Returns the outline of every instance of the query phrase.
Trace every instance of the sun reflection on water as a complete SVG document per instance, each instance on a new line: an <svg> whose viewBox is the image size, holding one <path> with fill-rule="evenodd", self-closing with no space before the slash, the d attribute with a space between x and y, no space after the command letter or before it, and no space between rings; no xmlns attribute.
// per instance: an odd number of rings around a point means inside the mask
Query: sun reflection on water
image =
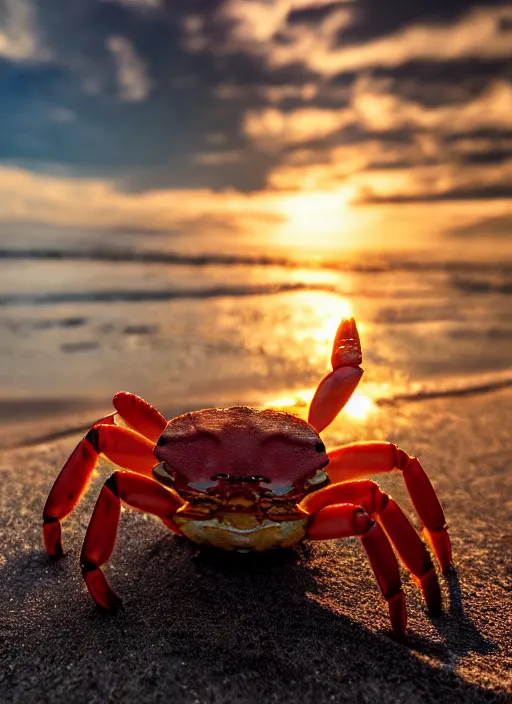
<svg viewBox="0 0 512 704"><path fill-rule="evenodd" d="M308 356L313 363L325 364L325 369L328 369L334 337L342 318L352 316L351 305L347 299L335 297L331 295L320 295L316 293L307 297L307 308L304 312L306 320L299 319L295 328L289 331L295 344L302 346L306 345L308 349Z"/></svg>
<svg viewBox="0 0 512 704"><path fill-rule="evenodd" d="M355 391L342 412L357 420L366 420L370 414L376 410L376 405L373 399L369 395Z"/></svg>
<svg viewBox="0 0 512 704"><path fill-rule="evenodd" d="M302 312L298 315L295 326L290 330L290 336L293 340L293 345L306 349L310 362L319 367L319 382L323 375L331 370L330 361L334 337L342 319L351 317L353 313L349 299L315 293L305 299L302 294L300 302ZM316 391L316 387L289 390L282 395L264 400L263 406L278 409L292 409L304 416ZM352 419L364 421L376 408L376 404L365 387L364 391L357 389L341 412ZM363 332L366 327L358 322L358 329ZM314 321L313 327L309 321Z"/></svg>
<svg viewBox="0 0 512 704"><path fill-rule="evenodd" d="M377 408L374 400L367 394L356 390L353 395L343 409L342 413L355 420L365 421ZM308 406L315 393L316 388L306 388L308 389L295 390L288 395L272 399L265 401L264 406L276 409L288 409L292 408L303 409Z"/></svg>

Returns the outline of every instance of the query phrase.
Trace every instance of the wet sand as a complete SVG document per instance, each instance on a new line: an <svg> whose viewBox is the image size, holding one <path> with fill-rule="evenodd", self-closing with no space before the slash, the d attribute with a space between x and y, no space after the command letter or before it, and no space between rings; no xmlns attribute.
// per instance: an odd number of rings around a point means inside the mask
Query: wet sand
<svg viewBox="0 0 512 704"><path fill-rule="evenodd" d="M88 519L105 472L95 480L86 498L64 526L65 559L53 563L41 549L41 513L45 497L58 471L78 438L71 436L24 448L5 450L0 457L1 486L0 499L0 701L5 702L244 702L461 702L512 702L512 392L508 389L469 397L437 399L381 409L371 423L342 430L338 424L326 439L330 442L385 437L420 457L442 499L453 541L456 571L441 580L446 610L441 617L429 619L412 579L402 572L410 617L406 642L397 642L390 633L387 611L357 539L304 544L294 551L257 556L234 556L202 551L167 532L159 522L130 510L123 513L118 543L107 574L124 600L124 608L114 615L99 612L86 593L77 562ZM406 508L410 507L399 475L378 479ZM37 419L30 429L35 438L38 434Z"/></svg>

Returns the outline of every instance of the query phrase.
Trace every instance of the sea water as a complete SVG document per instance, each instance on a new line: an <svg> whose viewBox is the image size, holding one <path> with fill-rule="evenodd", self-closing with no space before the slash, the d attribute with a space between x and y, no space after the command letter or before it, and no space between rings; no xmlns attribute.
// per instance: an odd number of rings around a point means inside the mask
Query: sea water
<svg viewBox="0 0 512 704"><path fill-rule="evenodd" d="M461 241L455 249L417 247L404 250L308 250L247 241L243 247L205 237L190 241L135 233L123 238L83 235L4 240L0 252L0 397L4 416L57 406L107 407L111 396L118 390L132 390L169 413L212 405L246 404L298 409L306 407L320 378L328 371L332 338L342 316L353 315L358 323L363 347L365 376L348 411L356 418L366 416L374 407L399 401L486 390L512 384L512 259L508 242L487 251L484 238L478 251Z"/></svg>

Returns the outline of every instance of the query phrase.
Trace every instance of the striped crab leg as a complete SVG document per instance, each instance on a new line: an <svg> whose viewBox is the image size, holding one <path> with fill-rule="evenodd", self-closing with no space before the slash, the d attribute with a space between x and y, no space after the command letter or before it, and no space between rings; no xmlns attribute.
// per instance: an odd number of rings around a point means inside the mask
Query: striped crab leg
<svg viewBox="0 0 512 704"><path fill-rule="evenodd" d="M442 507L435 491L426 473L418 459L409 455L393 443L376 441L349 444L329 451L329 464L326 471L334 483L391 472L397 470L401 472L415 509L422 523L424 536L431 547L443 572L447 572L452 564L452 555L451 544Z"/></svg>
<svg viewBox="0 0 512 704"><path fill-rule="evenodd" d="M86 490L91 477L101 454L115 464L139 474L150 476L152 468L157 461L152 451L156 441L166 425L166 420L157 410L138 396L124 392L114 395L113 403L117 412L97 421L75 448L57 478L47 499L43 512L43 531L45 546L51 556L60 557L63 553L61 534L61 521L73 510ZM114 421L116 414L132 428L116 426Z"/></svg>
<svg viewBox="0 0 512 704"><path fill-rule="evenodd" d="M330 485L312 495L301 505L309 513L314 514L326 506L344 503L348 503L362 506L371 518L377 520L385 530L391 542L406 568L414 577L421 589L430 614L437 615L441 612L441 593L438 579L430 555L420 537L406 515L392 497L381 490L377 483L371 480L362 480Z"/></svg>
<svg viewBox="0 0 512 704"><path fill-rule="evenodd" d="M129 472L116 471L105 482L100 493L87 530L82 549L80 562L83 576L90 594L100 607L111 610L120 604L120 599L110 587L101 567L110 557L115 545L122 502L131 507L160 517L164 522L171 521L176 511L183 503L176 494L152 479Z"/></svg>
<svg viewBox="0 0 512 704"><path fill-rule="evenodd" d="M400 638L405 633L407 618L405 599L402 589L398 563L388 538L381 526L370 517L363 507L348 503L333 504L322 508L312 516L307 532L306 538L314 540L322 540L356 536L360 538L362 544L367 554L383 596L388 604L391 622L394 633Z"/></svg>

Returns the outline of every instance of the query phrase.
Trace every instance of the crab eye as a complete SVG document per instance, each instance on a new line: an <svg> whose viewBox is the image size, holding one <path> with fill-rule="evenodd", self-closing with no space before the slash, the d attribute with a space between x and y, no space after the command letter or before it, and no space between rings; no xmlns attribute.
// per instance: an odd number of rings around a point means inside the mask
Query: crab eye
<svg viewBox="0 0 512 704"><path fill-rule="evenodd" d="M326 448L323 442L320 441L316 444L315 449L316 451L320 453L326 451Z"/></svg>
<svg viewBox="0 0 512 704"><path fill-rule="evenodd" d="M229 478L229 475L225 473L219 473L215 475L214 474L211 478L211 481L225 480Z"/></svg>
<svg viewBox="0 0 512 704"><path fill-rule="evenodd" d="M265 483L270 483L270 479L266 477L259 475L254 475L250 477L250 480L254 482Z"/></svg>

